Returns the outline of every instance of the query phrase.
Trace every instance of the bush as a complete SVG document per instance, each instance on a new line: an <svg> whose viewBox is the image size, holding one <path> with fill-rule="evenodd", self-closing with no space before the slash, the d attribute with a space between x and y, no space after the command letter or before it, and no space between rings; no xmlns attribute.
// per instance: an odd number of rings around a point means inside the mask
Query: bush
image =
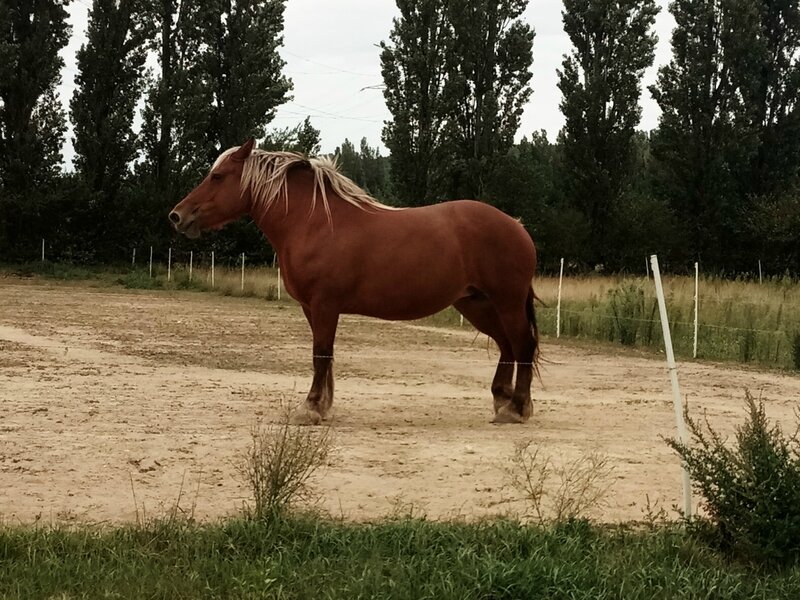
<svg viewBox="0 0 800 600"><path fill-rule="evenodd" d="M117 282L127 289L142 289L146 290L157 289L162 289L164 286L162 280L156 277L150 277L148 270L134 270L118 278Z"/></svg>
<svg viewBox="0 0 800 600"><path fill-rule="evenodd" d="M609 310L613 326L610 336L611 341L618 341L624 345L634 346L639 338L643 338L644 344L649 344L652 339L656 302L652 302L649 313L647 309L644 288L642 283L637 281L627 281L609 291Z"/></svg>
<svg viewBox="0 0 800 600"><path fill-rule="evenodd" d="M735 442L730 448L706 420L701 424L687 416L687 424L693 440L693 445L684 445L673 439L666 441L684 460L695 487L705 498L704 508L709 515L692 523L693 532L700 534L718 548L735 558L772 567L794 563L800 555L800 452L797 435L785 436L778 425L771 425L766 416L762 399L756 400L746 391L747 420L736 429Z"/></svg>
<svg viewBox="0 0 800 600"><path fill-rule="evenodd" d="M800 370L800 330L795 330L791 335L790 339L792 350L792 357L793 365L795 370Z"/></svg>
<svg viewBox="0 0 800 600"><path fill-rule="evenodd" d="M250 516L257 519L267 520L283 516L291 505L311 498L311 479L320 466L324 465L332 449L332 435L328 426L310 427L291 425L288 413L282 421L264 426L258 422L251 431L252 442L245 452L238 465L238 471L252 491L253 505L250 509Z"/></svg>
<svg viewBox="0 0 800 600"><path fill-rule="evenodd" d="M539 445L529 440L516 443L514 455L506 470L511 487L522 495L518 498L527 505L528 515L541 524L551 522L562 523L586 519L589 512L606 504L607 495L612 483L611 478L613 470L606 456L595 451L559 464L554 463L550 457L543 454Z"/></svg>

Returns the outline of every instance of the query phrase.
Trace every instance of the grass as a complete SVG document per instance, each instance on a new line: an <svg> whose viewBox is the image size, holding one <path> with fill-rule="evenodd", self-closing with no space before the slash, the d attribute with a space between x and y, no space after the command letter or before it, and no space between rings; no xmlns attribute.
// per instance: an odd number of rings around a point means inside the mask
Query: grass
<svg viewBox="0 0 800 600"><path fill-rule="evenodd" d="M214 277L212 282L210 266L194 266L190 273L188 265L180 263L173 264L170 271L163 265L154 265L152 276L147 266L132 268L128 266L114 266L88 267L58 263L52 263L45 261L0 267L0 271L22 277L30 277L37 276L52 280L86 282L90 285L106 287L120 286L130 289L157 290L189 290L214 292L225 296L256 297L268 300L276 300L278 296L278 270L260 266L246 266L244 285L242 285L241 268L218 266L214 269ZM289 298L283 289L281 298Z"/></svg>
<svg viewBox="0 0 800 600"><path fill-rule="evenodd" d="M674 524L649 528L624 526L602 527L576 520L549 526L525 526L513 521L492 521L473 524L402 519L373 524L349 524L310 517L296 516L276 521L233 520L209 524L170 521L110 528L77 528L38 526L0 528L0 595L4 598L328 598L552 598L788 598L800 595L800 568L764 573L724 562Z"/></svg>
<svg viewBox="0 0 800 600"><path fill-rule="evenodd" d="M698 358L749 363L786 370L800 370L800 283L791 278L771 278L761 283L750 280L728 280L706 276L700 282ZM565 278L562 290L561 336L567 338L593 340L655 350L663 350L661 330L652 280L639 277L590 275ZM213 285L209 265L195 265L190 280L187 264L175 263L168 279L165 266L157 265L151 278L147 268L114 267L90 268L54 263L33 263L6 267L4 271L20 275L37 275L52 279L88 281L90 285L121 286L132 289L186 290L207 291L229 296L244 296L275 300L278 296L278 270L257 266L246 266L244 287L239 266L216 266ZM666 276L664 282L675 354L680 358L691 358L693 353L694 279L690 277ZM536 293L544 303L536 308L539 326L544 335L555 336L558 278L538 277L535 281ZM458 327L461 323L460 315L451 307L422 321L433 326ZM283 289L281 299L288 298Z"/></svg>
<svg viewBox="0 0 800 600"><path fill-rule="evenodd" d="M800 371L800 283L790 278L773 278L763 282L706 277L699 282L698 358L753 363L774 368ZM561 336L565 337L609 341L638 347L662 350L663 344L654 287L651 279L617 276L587 276L565 279L562 288ZM663 278L675 354L679 357L691 358L693 353L694 327L694 278L670 276ZM546 305L537 308L540 330L547 335L555 335L558 278L542 277L535 282L537 294Z"/></svg>

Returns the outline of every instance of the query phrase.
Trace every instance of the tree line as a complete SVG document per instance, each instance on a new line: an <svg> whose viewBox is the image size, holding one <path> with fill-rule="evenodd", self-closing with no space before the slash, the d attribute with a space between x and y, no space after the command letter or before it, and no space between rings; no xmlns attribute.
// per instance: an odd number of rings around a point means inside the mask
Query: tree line
<svg viewBox="0 0 800 600"><path fill-rule="evenodd" d="M672 55L648 90L662 111L656 129L640 131L642 76L655 60L655 0L563 0L563 25L572 45L557 74L565 125L551 142L544 131L529 133L517 143L520 118L530 96L535 34L523 17L528 0L397 0L398 13L379 49L386 104L391 114L382 134L388 157L363 138L358 146L346 139L336 150L342 170L380 200L411 207L456 198L480 198L521 219L538 244L543 265L553 267L562 256L579 267L641 271L646 254L657 252L672 270L682 270L698 259L707 271L752 271L759 260L772 272L797 271L800 248L800 0L673 0L669 7L676 23L670 40ZM320 133L308 119L288 129L269 128L277 107L292 97L280 52L285 0L218 0L200 3L180 0L93 0L85 43L74 58L76 89L66 112L55 97L64 64L60 52L68 42L67 0L0 0L0 250L6 258L29 258L38 239L47 238L65 259L106 262L128 257L132 247L177 245L268 260L272 253L252 224L243 222L197 242L174 239L164 215L206 172L220 151L254 135L262 147L318 153ZM69 127L75 152L74 172L62 169L62 146Z"/></svg>

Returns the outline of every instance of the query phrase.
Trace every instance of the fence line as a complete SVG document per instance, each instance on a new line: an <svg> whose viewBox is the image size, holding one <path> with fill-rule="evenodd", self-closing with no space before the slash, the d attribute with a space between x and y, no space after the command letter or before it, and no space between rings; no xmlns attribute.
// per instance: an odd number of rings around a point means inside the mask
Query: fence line
<svg viewBox="0 0 800 600"><path fill-rule="evenodd" d="M779 308L764 297L754 302L741 301L737 296L744 296L735 288L719 287L716 280L703 278L710 283L704 287L706 295L700 298L700 269L696 262L691 320L672 320L669 326L683 328L680 346L687 352L687 335L693 336L689 344L694 359L703 351L701 338L710 331L753 334L769 337L762 342L779 345L773 350L776 357L780 354L782 362L791 358L786 358L787 346L783 343L788 341L788 352L797 343L792 336L800 335L800 319L795 325L795 311L800 311L800 304L793 302L794 293L777 279L774 284L775 293L784 297ZM538 307L547 316L555 310L555 334L558 339L565 330L582 337L604 338L607 334L616 337L609 326L636 323L646 324L650 329L632 331L635 343L652 346L655 341L652 336L653 328L658 324L654 315L648 319L650 297L645 297L645 303L632 310L623 310L626 314L614 314L605 292L590 295L584 309L584 290L575 308L564 308L564 301L569 302L570 287L562 275L567 262L562 258L559 265L557 305L554 309L548 306ZM248 266L245 252L235 259L225 258L226 272L237 262L240 269L239 291L245 292ZM278 301L284 298L281 267L276 258L273 264L277 269L277 278L269 282L264 295L270 299L276 287ZM705 315L716 313L719 321L733 320L744 325L704 323L699 320L699 305L702 300ZM216 276L217 258L215 251L210 251L210 288L217 290L219 282ZM675 292L681 300L681 313L686 315L687 293L686 284L682 277ZM177 251L184 259L188 258L188 280L193 281L195 265L193 251ZM167 253L166 281L176 280L172 272L174 253L170 246ZM150 279L159 275L154 272L156 249L150 245L148 269ZM611 281L621 284L627 281L642 282L641 277L628 277L622 276ZM174 262L183 273L182 277L186 278L186 265L179 259ZM450 325L464 325L463 315L451 319ZM762 318L756 311L771 308L770 316ZM135 269L137 248L132 248L131 267ZM223 287L230 290L231 282L227 279ZM717 337L712 340L732 340L728 337ZM652 275L648 262L646 277ZM609 281L604 279L602 287L607 288ZM759 351L760 360L766 360L765 355ZM749 322L763 327L748 327ZM46 240L42 240L42 249L46 249ZM591 285L591 277L584 280ZM744 285L757 283L751 280ZM774 320L776 328L770 328ZM709 350L714 355L717 349ZM255 288L251 282L249 289Z"/></svg>

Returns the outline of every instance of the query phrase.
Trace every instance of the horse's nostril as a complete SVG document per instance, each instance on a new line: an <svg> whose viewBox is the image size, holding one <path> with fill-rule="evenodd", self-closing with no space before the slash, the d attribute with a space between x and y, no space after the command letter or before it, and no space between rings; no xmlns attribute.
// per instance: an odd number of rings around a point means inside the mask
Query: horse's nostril
<svg viewBox="0 0 800 600"><path fill-rule="evenodd" d="M180 224L181 220L181 218L180 214L175 211L173 211L169 214L169 218L172 223L176 225Z"/></svg>

